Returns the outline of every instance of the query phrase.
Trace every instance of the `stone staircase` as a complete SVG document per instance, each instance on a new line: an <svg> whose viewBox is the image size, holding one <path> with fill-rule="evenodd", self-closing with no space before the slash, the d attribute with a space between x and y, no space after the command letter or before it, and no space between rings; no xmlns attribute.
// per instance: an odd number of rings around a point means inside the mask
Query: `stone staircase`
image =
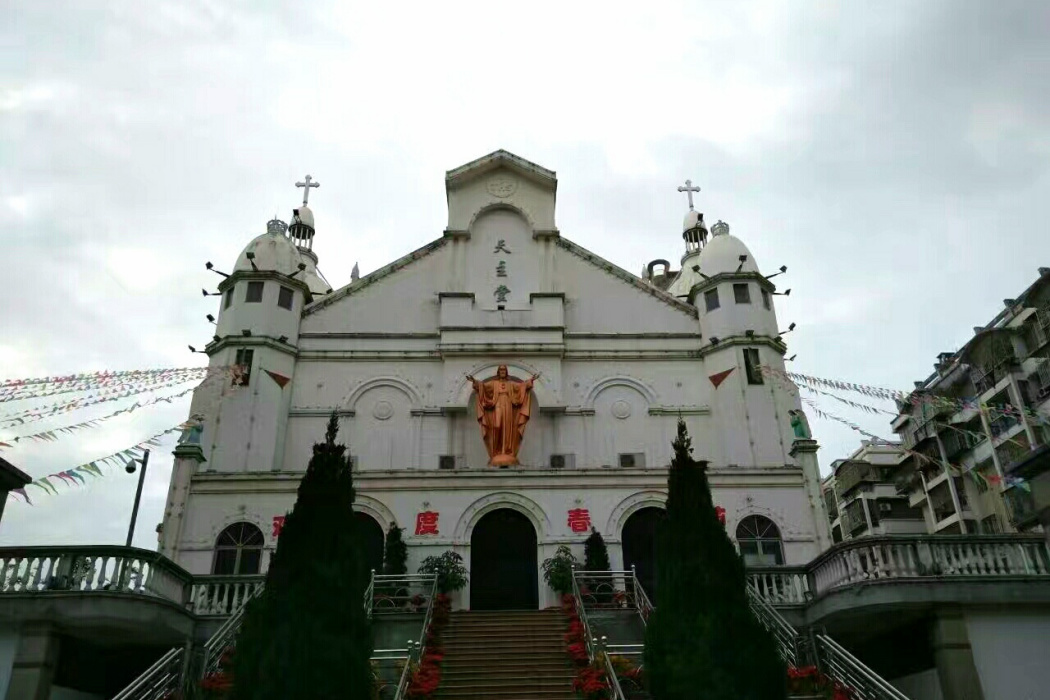
<svg viewBox="0 0 1050 700"><path fill-rule="evenodd" d="M434 698L444 700L575 700L572 685L574 674L563 640L566 624L561 610L555 609L540 611L454 611L442 635L445 656L442 665L442 679Z"/></svg>

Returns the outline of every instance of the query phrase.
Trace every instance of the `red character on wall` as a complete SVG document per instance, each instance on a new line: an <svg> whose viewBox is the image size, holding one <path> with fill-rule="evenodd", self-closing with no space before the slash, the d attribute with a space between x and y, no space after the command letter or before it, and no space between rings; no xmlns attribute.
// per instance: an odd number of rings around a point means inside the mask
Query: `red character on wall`
<svg viewBox="0 0 1050 700"><path fill-rule="evenodd" d="M579 509L570 509L567 514L567 523L572 532L577 533L589 532L591 525L590 515L588 509L577 508Z"/></svg>
<svg viewBox="0 0 1050 700"><path fill-rule="evenodd" d="M724 527L726 524L726 509L720 506L716 506L715 511L719 521Z"/></svg>
<svg viewBox="0 0 1050 700"><path fill-rule="evenodd" d="M276 538L280 536L285 520L286 516L274 516L272 523L272 536Z"/></svg>
<svg viewBox="0 0 1050 700"><path fill-rule="evenodd" d="M438 525L439 513L430 511L425 511L417 514L415 535L438 535Z"/></svg>

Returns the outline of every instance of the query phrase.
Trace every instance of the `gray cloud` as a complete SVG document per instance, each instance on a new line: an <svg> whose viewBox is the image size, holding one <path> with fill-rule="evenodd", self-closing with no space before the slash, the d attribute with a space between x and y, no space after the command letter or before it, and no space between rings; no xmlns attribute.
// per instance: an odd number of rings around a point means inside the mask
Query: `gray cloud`
<svg viewBox="0 0 1050 700"><path fill-rule="evenodd" d="M0 212L6 222L3 252L8 303L0 317L0 377L199 364L184 346L207 341L214 304L199 295L218 279L203 269L205 259L225 268L275 212L286 219L298 196L291 184L310 171L323 185L315 195L321 268L336 287L348 281L355 260L367 272L439 235L445 223L443 172L501 146L559 172L559 226L566 236L635 273L652 258L677 259L682 249L678 228L685 205L674 188L687 177L703 186L698 202L710 220L727 220L767 271L787 263L777 315L800 325L788 338L798 372L902 388L927 375L937 352L956 348L1050 262L1050 239L1041 231L1049 206L1050 98L1043 86L1050 50L1044 39L1050 9L1032 2L746 3L657 3L631 9L555 4L459 7L221 2L199 2L33 3L8 10L0 40ZM37 496L37 507L9 504L0 542L122 542L135 481L121 471L59 497ZM185 405L147 409L85 436L6 452L4 456L39 476L121 449L186 417ZM154 456L137 542L151 547L163 504L171 458L161 449ZM825 465L851 451L860 436L838 423L813 420ZM889 437L887 422L823 399L820 406Z"/></svg>

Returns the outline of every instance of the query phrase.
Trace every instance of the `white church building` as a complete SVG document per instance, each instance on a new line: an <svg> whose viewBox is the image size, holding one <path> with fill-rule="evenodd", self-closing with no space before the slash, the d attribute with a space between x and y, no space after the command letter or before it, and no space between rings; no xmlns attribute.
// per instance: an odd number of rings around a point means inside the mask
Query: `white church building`
<svg viewBox="0 0 1050 700"><path fill-rule="evenodd" d="M505 151L498 151L446 173L448 222L431 243L334 290L317 269L315 216L307 204L311 182L290 226L275 220L245 247L220 285L216 335L206 349L212 367L241 366L244 372L236 380L205 383L195 394L190 413L201 421L179 444L160 531L160 551L194 574L245 574L265 571L308 461L334 410L354 465L358 515L368 538L372 567L381 567L383 535L392 524L405 528L411 573L425 556L456 550L470 569L470 582L455 604L474 609L545 607L555 602L538 565L564 543L582 557L582 544L593 526L605 537L614 569L635 567L646 588L653 588L652 533L666 497L667 469L679 417L687 423L697 459L707 460L714 498L749 564L806 564L830 545L814 442L805 427L794 431L789 413L800 410L798 398L762 374L762 365L783 371L785 350L774 306L776 290L744 243L721 220L710 227L692 205L692 185L681 238L668 232L666 246L683 245L678 273L665 260L652 261L638 277L572 242L556 227L556 173ZM487 382L503 364L516 382L536 376L516 465L490 467L470 376Z"/></svg>

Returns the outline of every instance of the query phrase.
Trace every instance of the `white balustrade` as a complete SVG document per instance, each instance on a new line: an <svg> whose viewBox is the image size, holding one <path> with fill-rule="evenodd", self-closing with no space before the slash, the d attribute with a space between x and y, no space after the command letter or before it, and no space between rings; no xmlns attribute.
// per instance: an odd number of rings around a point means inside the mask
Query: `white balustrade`
<svg viewBox="0 0 1050 700"><path fill-rule="evenodd" d="M258 590L263 585L264 577L260 575L250 576L217 576L197 577L191 587L189 606L195 614L207 616L224 616L233 614L243 606Z"/></svg>
<svg viewBox="0 0 1050 700"><path fill-rule="evenodd" d="M43 547L0 549L0 594L54 591L131 593L154 596L172 601L181 605L185 602L186 588L191 579L190 575L157 553L133 548L104 547L71 547L59 548Z"/></svg>
<svg viewBox="0 0 1050 700"><path fill-rule="evenodd" d="M967 577L1050 576L1050 551L1042 537L1011 536L940 536L864 538L835 546L808 567L813 580L813 592L817 595L840 587L879 580L939 577Z"/></svg>

